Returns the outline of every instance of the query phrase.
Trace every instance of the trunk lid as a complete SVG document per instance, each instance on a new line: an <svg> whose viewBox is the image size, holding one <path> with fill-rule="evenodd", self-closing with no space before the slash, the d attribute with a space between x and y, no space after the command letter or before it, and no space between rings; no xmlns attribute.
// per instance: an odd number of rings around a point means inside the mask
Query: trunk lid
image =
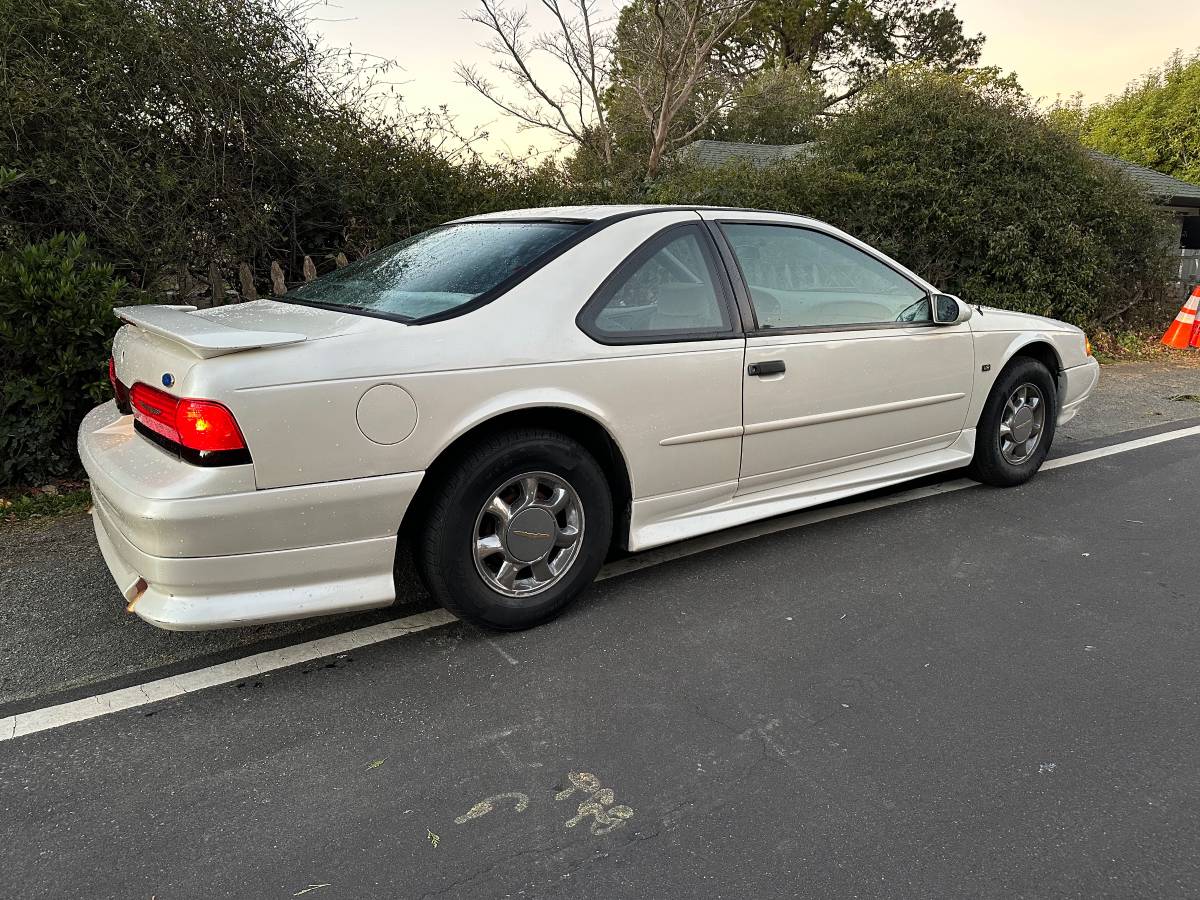
<svg viewBox="0 0 1200 900"><path fill-rule="evenodd" d="M144 331L180 345L199 358L207 358L245 350L281 346L348 333L361 324L361 317L318 308L263 300L200 311L190 306L140 306L119 308L115 312L121 320Z"/></svg>
<svg viewBox="0 0 1200 900"><path fill-rule="evenodd" d="M113 345L116 376L127 388L138 382L165 389L179 396L192 369L206 360L242 352L269 352L274 348L333 338L366 330L379 324L378 319L270 300L260 300L223 307L201 310L186 306L139 306L116 309L116 316L127 324L117 332Z"/></svg>

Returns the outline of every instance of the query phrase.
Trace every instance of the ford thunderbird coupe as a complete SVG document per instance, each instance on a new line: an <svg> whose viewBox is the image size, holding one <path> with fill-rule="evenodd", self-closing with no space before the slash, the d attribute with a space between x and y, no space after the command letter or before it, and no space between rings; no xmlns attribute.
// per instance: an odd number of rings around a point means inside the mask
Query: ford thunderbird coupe
<svg viewBox="0 0 1200 900"><path fill-rule="evenodd" d="M464 619L499 630L529 627L552 617L586 589L608 555L650 548L958 467L991 486L1018 485L1039 470L1059 425L1075 415L1099 377L1083 332L1060 321L972 305L945 293L877 250L824 223L795 215L735 209L649 206L531 209L461 219L404 240L274 299L200 310L184 305L121 308L110 368L115 398L89 413L79 431L79 453L90 477L95 530L101 551L130 610L154 625L179 630L227 627L385 606L413 592L396 560L409 557L435 599Z"/></svg>

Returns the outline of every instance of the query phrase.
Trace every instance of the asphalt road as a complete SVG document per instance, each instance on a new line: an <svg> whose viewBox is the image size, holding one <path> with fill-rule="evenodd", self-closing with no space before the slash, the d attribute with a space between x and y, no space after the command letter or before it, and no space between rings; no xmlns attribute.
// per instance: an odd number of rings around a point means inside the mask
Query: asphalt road
<svg viewBox="0 0 1200 900"><path fill-rule="evenodd" d="M1200 499L1196 436L1047 472L1021 488L963 490L763 537L600 582L564 619L527 633L496 636L455 624L242 682L0 743L0 892L22 897L768 897L1192 897L1200 895L1200 666L1200 593L1194 556Z"/></svg>
<svg viewBox="0 0 1200 900"><path fill-rule="evenodd" d="M404 616L432 605L414 584L402 605L371 613L204 633L160 632L127 613L100 556L88 517L82 515L53 522L0 528L0 708L0 717L46 703L49 696L74 697L100 683L115 685L137 682L147 671L178 670ZM1200 402L1170 400L1174 396L1200 396L1200 367L1173 362L1128 363L1105 366L1099 386L1083 412L1057 435L1054 454L1071 453L1119 433L1183 425L1200 415Z"/></svg>

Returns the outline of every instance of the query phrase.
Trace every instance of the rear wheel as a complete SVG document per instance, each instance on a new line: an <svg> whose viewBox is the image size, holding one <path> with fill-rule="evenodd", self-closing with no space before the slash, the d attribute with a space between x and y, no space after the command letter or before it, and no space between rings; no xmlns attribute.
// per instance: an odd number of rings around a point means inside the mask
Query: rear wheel
<svg viewBox="0 0 1200 900"><path fill-rule="evenodd" d="M977 430L975 455L967 474L981 482L998 486L1015 486L1029 480L1042 465L1053 441L1058 411L1057 387L1053 376L1043 363L1023 356L1011 363L998 377L981 415Z"/></svg>
<svg viewBox="0 0 1200 900"><path fill-rule="evenodd" d="M591 583L605 558L612 534L612 497L602 469L586 449L563 434L525 429L495 436L467 453L438 492L416 545L422 577L438 602L463 619L495 629L512 630L530 627L557 615Z"/></svg>

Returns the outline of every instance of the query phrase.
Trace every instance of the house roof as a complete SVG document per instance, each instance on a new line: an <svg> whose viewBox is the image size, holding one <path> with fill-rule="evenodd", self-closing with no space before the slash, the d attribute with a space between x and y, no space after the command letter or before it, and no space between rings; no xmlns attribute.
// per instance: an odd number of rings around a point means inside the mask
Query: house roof
<svg viewBox="0 0 1200 900"><path fill-rule="evenodd" d="M746 160L758 165L767 165L811 153L812 144L775 145L701 140L687 145L682 152L703 165L718 167L731 160Z"/></svg>
<svg viewBox="0 0 1200 900"><path fill-rule="evenodd" d="M1200 185L1192 184L1143 166L1094 150L1087 151L1095 158L1119 169L1139 184L1153 197L1168 205L1186 207L1200 208Z"/></svg>
<svg viewBox="0 0 1200 900"><path fill-rule="evenodd" d="M718 167L733 159L747 160L756 165L767 165L811 153L813 144L774 145L701 140L688 145L682 150L683 154L706 166ZM1088 150L1093 157L1122 171L1136 182L1154 198L1165 205L1200 209L1200 185L1192 184L1143 166L1094 150Z"/></svg>

